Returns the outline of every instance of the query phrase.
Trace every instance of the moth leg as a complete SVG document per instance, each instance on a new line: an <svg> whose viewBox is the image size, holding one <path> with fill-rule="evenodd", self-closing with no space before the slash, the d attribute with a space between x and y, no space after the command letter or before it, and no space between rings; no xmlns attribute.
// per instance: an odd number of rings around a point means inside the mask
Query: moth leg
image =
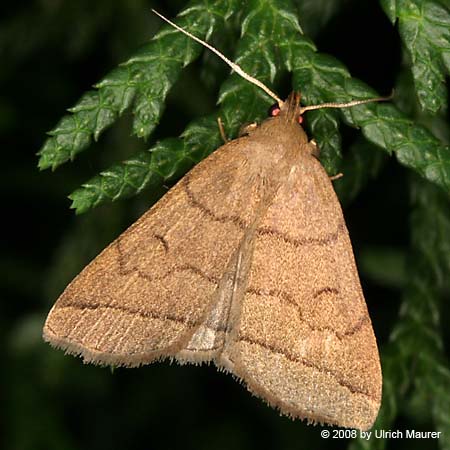
<svg viewBox="0 0 450 450"><path fill-rule="evenodd" d="M250 132L251 132L258 128L258 123L254 122L252 123L246 124L241 126L238 134L240 138L241 137L250 134Z"/></svg>
<svg viewBox="0 0 450 450"><path fill-rule="evenodd" d="M316 141L314 140L316 139L311 139L308 144L310 145L311 151L312 156L313 156L317 159L319 159L320 154L320 150ZM331 181L333 181L343 177L343 174L341 173L336 174L336 175L329 177Z"/></svg>
<svg viewBox="0 0 450 450"><path fill-rule="evenodd" d="M343 173L339 172L341 173L335 174L337 175L331 176L329 177L331 181L337 180L338 179L344 176Z"/></svg>
<svg viewBox="0 0 450 450"><path fill-rule="evenodd" d="M311 139L309 142L309 144L311 149L311 153L315 158L319 159L320 155L320 149L315 139Z"/></svg>
<svg viewBox="0 0 450 450"><path fill-rule="evenodd" d="M220 117L218 117L217 120L218 125L220 134L225 144L229 142L230 141L227 137L225 133L225 132L224 128L223 123Z"/></svg>
<svg viewBox="0 0 450 450"><path fill-rule="evenodd" d="M255 122L252 123L243 125L240 128L238 135L240 137L247 135L258 127L258 124ZM223 123L220 117L218 117L217 120L218 125L221 136L224 142L224 143L228 143L231 140L227 138L225 132L223 124Z"/></svg>

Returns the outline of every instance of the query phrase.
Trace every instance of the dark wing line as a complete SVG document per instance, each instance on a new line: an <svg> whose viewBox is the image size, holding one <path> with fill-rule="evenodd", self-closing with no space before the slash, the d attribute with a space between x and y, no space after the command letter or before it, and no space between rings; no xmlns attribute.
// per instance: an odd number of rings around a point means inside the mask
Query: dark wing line
<svg viewBox="0 0 450 450"><path fill-rule="evenodd" d="M157 234L152 234L152 236L160 242L164 248L165 252L168 253L169 249L169 245L167 240L164 237L164 236Z"/></svg>
<svg viewBox="0 0 450 450"><path fill-rule="evenodd" d="M325 287L317 290L313 295L313 298L316 298L325 293L331 293L337 295L339 294L339 290L335 288L326 286L328 287Z"/></svg>
<svg viewBox="0 0 450 450"><path fill-rule="evenodd" d="M133 316L139 315L141 317L147 319L149 318L154 319L166 320L182 324L192 329L201 325L202 321L190 320L184 317L178 317L174 315L164 315L151 311L142 311L138 309L116 305L109 305L95 304L80 302L70 303L60 307L61 309L74 308L82 311L86 310L109 309L120 311ZM273 353L280 354L291 361L300 363L304 365L315 369L321 372L331 375L341 385L347 388L352 392L359 393L365 395L373 400L375 400L367 391L359 389L344 381L334 372L328 369L319 366L304 358L297 357L279 348L245 336L239 335L238 340L257 345L266 349ZM215 331L224 332L227 330L220 327L208 327ZM56 335L55 331L47 324L49 330ZM219 348L214 349L208 349L208 353L212 350L218 350ZM95 351L100 349L93 348ZM358 322L357 326L361 326ZM64 338L68 338L67 334ZM364 316L362 319L366 319Z"/></svg>
<svg viewBox="0 0 450 450"><path fill-rule="evenodd" d="M337 241L338 237L345 227L343 219L339 223L335 231L323 237L317 238L309 237L293 238L282 232L274 228L264 227L257 228L256 233L258 235L267 235L279 237L287 243L296 247L307 245L316 245L325 246ZM189 187L189 173L183 180L183 186L190 205L199 209L206 215L210 217L214 220L223 223L233 223L241 229L244 230L249 227L239 216L233 215L225 215L219 216L212 211L199 200L196 197Z"/></svg>
<svg viewBox="0 0 450 450"><path fill-rule="evenodd" d="M267 295L278 298L296 308L301 320L305 322L312 331L328 331L334 334L340 340L357 333L368 320L368 315L363 315L358 319L353 327L343 333L338 332L330 327L315 327L305 320L299 307L290 294L284 291L278 290L273 290L253 289L249 288L246 292L260 296ZM119 239L117 245L120 257L119 258L120 273L124 275L137 271L140 277L149 281L160 281L168 277L173 273L179 271L189 271L208 281L213 284L218 285L219 281L213 277L205 273L198 268L192 265L174 266L162 276L156 277L152 277L144 273L137 269L126 269L123 267L122 254L120 250ZM314 299L324 293L333 293L337 294L339 292L334 288L327 287L317 290L313 295ZM125 311L128 309L121 307L122 308L110 306L112 308L120 309ZM105 307L107 305L96 305ZM134 313L134 310L129 311Z"/></svg>
<svg viewBox="0 0 450 450"><path fill-rule="evenodd" d="M189 183L190 179L189 172L183 180L184 191L186 194L190 205L199 209L214 220L223 223L233 223L241 229L245 230L248 226L239 216L233 215L226 216L228 215L219 216L212 211L199 200L198 200L194 194L190 189Z"/></svg>
<svg viewBox="0 0 450 450"><path fill-rule="evenodd" d="M343 340L345 338L357 333L369 319L368 314L361 315L351 328L344 332L339 332L328 326L316 327L304 319L302 312L298 304L293 299L291 294L281 290L269 290L249 288L245 292L263 297L265 295L277 298L295 307L300 319L307 324L308 327L313 331L328 331L335 335L339 340ZM334 293L336 296L339 292L336 288L326 287L318 290L314 293L312 297L315 298L319 297L322 293Z"/></svg>
<svg viewBox="0 0 450 450"><path fill-rule="evenodd" d="M345 225L342 219L338 224L336 231L328 234L323 237L318 238L308 237L293 238L289 236L285 233L278 230L274 228L268 227L261 227L257 229L257 234L261 236L266 235L279 237L287 243L295 247L298 247L306 245L313 245L326 246L333 243L337 241L341 232L345 229Z"/></svg>
<svg viewBox="0 0 450 450"><path fill-rule="evenodd" d="M307 359L295 356L282 349L248 337L239 335L238 340L264 348L275 354L281 355L290 361L295 362L314 369L322 373L328 374L335 379L338 384L346 388L351 392L363 395L372 400L377 401L367 390L356 387L342 379L336 372L326 368L317 365Z"/></svg>
<svg viewBox="0 0 450 450"><path fill-rule="evenodd" d="M160 276L151 276L143 272L135 267L128 269L125 268L124 257L120 244L121 241L120 236L115 242L116 249L119 255L118 259L119 267L119 271L121 275L127 275L132 273L137 272L140 277L149 281L158 281L163 280L167 277L174 272L189 271L197 275L213 284L218 285L218 280L214 277L207 274L197 267L191 264L177 265L170 268L164 275ZM155 234L154 238L158 238ZM167 246L168 249L168 243Z"/></svg>
<svg viewBox="0 0 450 450"><path fill-rule="evenodd" d="M192 320L182 317L178 317L174 315L165 315L151 311L143 311L137 308L127 307L128 306L101 304L101 303L94 304L81 301L79 302L71 302L59 307L60 309L69 308L73 308L81 310L92 310L94 311L98 309L109 309L126 313L134 316L138 315L144 318L167 320L179 323L191 327L199 326L201 322Z"/></svg>

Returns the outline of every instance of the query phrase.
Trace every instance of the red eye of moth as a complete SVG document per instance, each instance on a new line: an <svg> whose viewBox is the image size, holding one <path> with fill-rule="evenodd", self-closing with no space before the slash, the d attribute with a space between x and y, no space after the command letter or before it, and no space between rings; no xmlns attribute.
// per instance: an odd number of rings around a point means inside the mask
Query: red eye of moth
<svg viewBox="0 0 450 450"><path fill-rule="evenodd" d="M275 117L279 115L281 110L279 105L278 103L274 103L269 109L268 112L268 116L271 117ZM297 120L300 125L303 121L303 119L302 115L299 115L297 119Z"/></svg>

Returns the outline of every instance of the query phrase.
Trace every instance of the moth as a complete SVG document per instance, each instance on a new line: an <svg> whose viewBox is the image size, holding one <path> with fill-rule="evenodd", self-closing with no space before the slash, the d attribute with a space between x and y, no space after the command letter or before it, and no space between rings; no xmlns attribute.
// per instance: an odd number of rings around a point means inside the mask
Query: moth
<svg viewBox="0 0 450 450"><path fill-rule="evenodd" d="M250 391L284 414L297 418L365 430L372 426L380 407L382 378L377 346L360 283L349 237L341 208L330 179L318 159L318 146L309 139L299 123L304 112L319 107L349 106L379 99L301 107L299 93L292 93L284 103L263 85L278 102L270 117L258 126L247 129L247 134L225 144L196 166L147 212L94 259L68 286L52 308L45 323L43 337L52 345L96 364L133 367L168 358L184 363L211 362L240 379ZM212 47L169 21L176 28L207 46ZM236 71L240 67L227 60Z"/></svg>

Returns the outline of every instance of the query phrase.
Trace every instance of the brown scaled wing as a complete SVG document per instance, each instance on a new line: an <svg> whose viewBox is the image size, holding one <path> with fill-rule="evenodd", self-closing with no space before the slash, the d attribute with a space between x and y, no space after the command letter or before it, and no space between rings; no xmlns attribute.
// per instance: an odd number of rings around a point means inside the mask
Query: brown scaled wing
<svg viewBox="0 0 450 450"><path fill-rule="evenodd" d="M363 429L370 428L377 415L381 399L381 372L377 346L358 276L351 245L340 206L328 176L318 161L313 156L305 156L292 169L286 181L279 190L256 232L253 258L245 294L239 313L240 321L234 342L224 350L224 365L229 366L231 360L233 372L246 382L250 390L286 414L310 420Z"/></svg>
<svg viewBox="0 0 450 450"><path fill-rule="evenodd" d="M224 145L193 169L155 205L90 263L68 286L50 312L44 327L44 339L70 353L79 354L88 362L117 365L135 366L147 363L164 356L173 356L187 345L202 322L205 315L217 300L214 296L225 271L249 224L253 221L257 202L255 191L258 185L253 182L254 168L248 162L238 143L245 141L245 137ZM199 361L210 358L215 352L215 336L207 335L204 354L197 352L192 359Z"/></svg>

